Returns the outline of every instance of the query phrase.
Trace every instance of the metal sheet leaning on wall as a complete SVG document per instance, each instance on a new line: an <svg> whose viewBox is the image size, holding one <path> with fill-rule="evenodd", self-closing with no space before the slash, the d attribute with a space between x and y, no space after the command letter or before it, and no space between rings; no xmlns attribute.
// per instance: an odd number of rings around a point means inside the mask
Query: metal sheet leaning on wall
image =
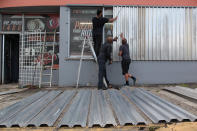
<svg viewBox="0 0 197 131"><path fill-rule="evenodd" d="M114 23L114 28L113 32L114 36L118 35L122 32L124 33L128 41L130 48L131 56L132 60L197 60L197 41L196 37L197 33L197 8L172 8L174 7L169 8L165 7L166 8L156 7L135 7L119 6L113 8L113 15L116 16L120 10L120 13L117 22ZM118 52L120 43L120 39L118 42L113 44L113 56L115 61L119 61Z"/></svg>
<svg viewBox="0 0 197 131"><path fill-rule="evenodd" d="M0 31L2 31L2 14L0 14ZM0 52L2 48L2 35L0 33ZM2 65L0 64L0 74L2 74ZM1 63L2 60L1 57L2 59L1 54L3 53L0 53L0 63ZM1 80L3 79L1 79L2 75L0 75L0 83L2 83L2 81Z"/></svg>

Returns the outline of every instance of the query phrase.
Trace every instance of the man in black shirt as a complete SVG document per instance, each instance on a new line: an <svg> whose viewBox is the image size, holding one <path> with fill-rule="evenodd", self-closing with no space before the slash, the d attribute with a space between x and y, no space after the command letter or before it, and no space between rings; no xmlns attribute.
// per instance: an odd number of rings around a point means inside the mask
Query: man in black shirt
<svg viewBox="0 0 197 131"><path fill-rule="evenodd" d="M133 80L134 86L136 82L136 78L130 74L128 73L130 64L131 62L129 48L129 44L128 46L127 41L123 36L123 32L120 36L122 39L122 44L119 49L119 56L122 56L121 66L122 68L122 72L125 77L126 84L124 85L129 86L129 83L128 78L134 79Z"/></svg>
<svg viewBox="0 0 197 131"><path fill-rule="evenodd" d="M104 17L102 17L102 10L98 9L100 10L97 10L97 16L92 19L93 27L93 35L94 49L97 57L98 57L100 50L102 41L103 33L103 28L104 24L110 22L114 22L117 18L117 17L109 19Z"/></svg>
<svg viewBox="0 0 197 131"><path fill-rule="evenodd" d="M104 90L108 88L104 87L103 83L103 79L104 77L109 88L110 86L109 81L108 81L106 73L106 62L109 61L109 64L112 64L112 60L111 56L112 48L113 41L117 41L118 37L116 37L113 39L112 37L108 37L107 40L107 42L101 46L100 55L99 53L98 60L99 67L98 82L98 89L102 89Z"/></svg>

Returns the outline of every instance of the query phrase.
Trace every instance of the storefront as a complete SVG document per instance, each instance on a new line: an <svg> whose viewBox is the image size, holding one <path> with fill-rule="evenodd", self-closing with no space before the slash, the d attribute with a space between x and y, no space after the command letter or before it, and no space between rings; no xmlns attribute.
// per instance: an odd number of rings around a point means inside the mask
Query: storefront
<svg viewBox="0 0 197 131"><path fill-rule="evenodd" d="M103 9L104 13L109 12L109 17L114 16L120 11L121 11L118 21L104 28L104 37L113 34L113 36L119 35L123 31L128 40L130 47L132 62L130 70L138 79L139 84L158 84L181 83L188 83L195 82L197 79L194 77L197 73L195 69L197 65L196 46L197 43L196 38L196 8L180 7L182 8L168 7L155 7L133 6L118 6L110 8L114 10L109 11L105 7ZM63 86L66 85L76 85L77 72L79 61L79 57L82 41L77 44L77 40L81 39L85 26L88 31L90 27L89 22L92 17L89 13L83 17L83 13L92 12L91 7L80 7L76 12L76 7L60 7L60 14L62 22L59 23L61 27L60 32L62 33L60 43L60 64L59 85ZM119 41L113 45L113 53L114 63L106 68L108 68L108 76L112 84L120 85L123 84L123 77L121 73L120 59L117 55L120 42ZM80 80L80 85L97 85L97 72L95 63L92 60L87 58L84 62L83 62ZM66 28L70 28L70 33L66 32ZM72 13L78 13L81 15L75 15ZM76 44L78 45L79 49L75 48ZM81 21L80 27L78 26ZM87 51L87 56L88 58L88 50ZM78 22L75 21L76 18Z"/></svg>
<svg viewBox="0 0 197 131"><path fill-rule="evenodd" d="M92 25L91 20L96 14L98 8L102 9L104 17L112 18L120 12L118 19L115 23L109 23L105 25L103 32L103 43L107 36L114 36L118 35L122 32L124 33L130 46L132 62L130 70L138 79L138 84L158 84L181 83L193 83L197 81L197 61L197 7L179 7L141 6L135 6L131 5L125 6L108 6L68 5L67 6L45 7L37 9L39 7L32 7L32 11L27 8L16 8L20 11L15 13L16 9L11 11L8 9L1 10L1 15L0 27L2 56L1 57L1 79L4 84L10 81L15 82L20 75L19 67L21 63L19 57L12 57L12 55L16 56L20 56L20 46L11 46L6 43L20 43L22 34L28 32L39 29L42 33L47 32L46 42L49 44L48 52L50 52L53 41L53 35L49 33L57 32L56 39L55 55L53 81L53 85L66 86L75 86L77 79L77 73L83 40L86 35L92 36ZM97 76L98 74L96 65L93 60L88 45L85 49L84 57L79 84L82 86L97 86ZM121 72L120 59L117 55L118 49L120 45L120 41L113 43L113 64L107 67L108 76L111 83L117 85L122 85L124 80ZM15 63L19 62L12 67L11 63ZM18 52L13 50L19 48ZM16 74L16 76L10 75L12 74ZM26 49L27 53L28 55L28 49Z"/></svg>
<svg viewBox="0 0 197 131"><path fill-rule="evenodd" d="M37 66L34 62L40 63L40 56L36 54L39 50L36 45L39 42L36 42L37 36L32 34L27 36L27 34L32 32L39 31L40 43L46 43L46 52L44 55L45 58L51 58L52 54L53 44L54 44L54 61L53 68L54 78L53 83L57 85L58 83L59 58L59 7L49 8L45 7L39 14L37 8L35 7L30 10L23 8L17 8L18 11L6 10L1 13L1 30L0 32L2 40L1 39L2 56L1 62L2 60L1 69L1 83L20 83L20 81L25 81L29 83L34 80L36 84L36 79L39 80L39 78L36 78L36 74L33 69ZM51 65L52 60L48 60L44 61L44 65ZM56 36L54 41L54 31ZM49 11L51 12L47 12L48 9L53 9ZM26 13L20 13L24 11ZM35 44L35 46L32 45Z"/></svg>

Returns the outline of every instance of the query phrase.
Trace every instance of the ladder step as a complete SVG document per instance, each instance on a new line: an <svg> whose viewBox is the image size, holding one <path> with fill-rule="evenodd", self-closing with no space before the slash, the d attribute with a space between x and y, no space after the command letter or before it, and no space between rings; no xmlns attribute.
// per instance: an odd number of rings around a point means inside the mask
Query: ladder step
<svg viewBox="0 0 197 131"><path fill-rule="evenodd" d="M50 52L43 52L40 54L45 54ZM52 54L55 54L53 51Z"/></svg>
<svg viewBox="0 0 197 131"><path fill-rule="evenodd" d="M52 58L50 59L41 59L44 60L52 60Z"/></svg>
<svg viewBox="0 0 197 131"><path fill-rule="evenodd" d="M44 76L51 76L53 74L41 74Z"/></svg>
<svg viewBox="0 0 197 131"><path fill-rule="evenodd" d="M51 84L51 82L42 82L42 84Z"/></svg>
<svg viewBox="0 0 197 131"><path fill-rule="evenodd" d="M42 66L45 68L52 68L52 66Z"/></svg>
<svg viewBox="0 0 197 131"><path fill-rule="evenodd" d="M52 61L52 59L41 59L44 61Z"/></svg>

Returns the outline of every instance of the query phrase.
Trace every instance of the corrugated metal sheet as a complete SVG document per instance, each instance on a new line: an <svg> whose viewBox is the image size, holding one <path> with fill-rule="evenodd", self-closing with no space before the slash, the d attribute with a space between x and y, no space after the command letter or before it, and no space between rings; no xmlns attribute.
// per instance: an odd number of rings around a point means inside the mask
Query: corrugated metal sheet
<svg viewBox="0 0 197 131"><path fill-rule="evenodd" d="M104 127L108 125L111 125L116 126L117 124L113 115L112 110L111 110L106 98L105 91L100 91L102 90L96 91L98 90L93 90L92 93L92 97L90 107L90 112L89 116L88 125L90 127L98 125L102 127Z"/></svg>
<svg viewBox="0 0 197 131"><path fill-rule="evenodd" d="M129 125L145 125L146 123L146 122L142 116L137 112L133 105L131 105L131 103L124 98L120 93L120 91L114 90L109 90L108 92L109 94L109 98L115 113L120 124L120 125L124 126L123 125L131 124Z"/></svg>
<svg viewBox="0 0 197 131"><path fill-rule="evenodd" d="M121 91L133 102L155 123L171 122L182 121L197 121L197 116L195 116L179 107L165 100L164 100L157 96L143 89L132 89L134 90L126 89L122 89Z"/></svg>
<svg viewBox="0 0 197 131"><path fill-rule="evenodd" d="M170 8L164 7L166 8L156 7L157 8L149 7L134 7L121 6L113 8L113 15L116 16L120 10L120 12L117 20L114 24L113 32L114 36L119 35L122 31L126 37L130 47L130 53L132 60L197 60L197 8ZM114 52L113 54L114 60L119 60L118 53L119 48L120 44L120 39L118 42L114 42L113 48Z"/></svg>
<svg viewBox="0 0 197 131"><path fill-rule="evenodd" d="M91 94L91 91L89 90L80 90L77 95L74 99L68 110L65 114L62 120L59 125L61 128L62 126L71 127L78 126L85 127L87 123L88 114Z"/></svg>
<svg viewBox="0 0 197 131"><path fill-rule="evenodd" d="M28 89L15 89L17 90L12 90L0 92L0 95L5 95L12 94L20 92L27 90Z"/></svg>
<svg viewBox="0 0 197 131"><path fill-rule="evenodd" d="M26 107L42 97L44 95L48 92L46 91L42 92L39 92L29 97L24 99L19 102L16 103L1 110L0 111L0 123L1 123L7 120L8 119L9 119L15 116L15 115ZM0 126L1 125L3 124L0 124Z"/></svg>
<svg viewBox="0 0 197 131"><path fill-rule="evenodd" d="M169 87L163 88L168 91L169 91L182 95L190 98L196 100L197 103L197 91L193 89L186 88L184 87L177 86L175 87Z"/></svg>
<svg viewBox="0 0 197 131"><path fill-rule="evenodd" d="M137 125L143 125L147 123L141 115L140 115L131 101L135 103L154 123L164 122L185 121L197 121L197 117L182 109L142 89L136 89L130 90L129 88L121 89L121 91L112 89L106 91L98 90L93 90L89 89L74 91L76 90L67 90L63 92L59 91L40 92L23 100L4 109L0 110L0 127L5 127L18 126L22 127L31 126L56 126L60 127L65 126L70 127L77 126L86 127L99 126L104 127L108 125L112 125L115 126L119 124L122 125L128 124Z"/></svg>
<svg viewBox="0 0 197 131"><path fill-rule="evenodd" d="M2 123L1 124L1 125L5 125L7 127L11 127L15 126L19 127L23 127L29 124L27 123L31 120L41 111L57 96L60 92L61 91L52 91L48 93L35 102L28 106L23 110L22 110L15 115L15 116L8 119Z"/></svg>
<svg viewBox="0 0 197 131"><path fill-rule="evenodd" d="M33 119L29 122L28 121L28 126L38 126L36 127L43 126L53 126L55 122L58 118L62 112L64 108L68 105L71 100L76 92L77 91L67 91L63 92L60 96L59 95L53 103L48 106Z"/></svg>

